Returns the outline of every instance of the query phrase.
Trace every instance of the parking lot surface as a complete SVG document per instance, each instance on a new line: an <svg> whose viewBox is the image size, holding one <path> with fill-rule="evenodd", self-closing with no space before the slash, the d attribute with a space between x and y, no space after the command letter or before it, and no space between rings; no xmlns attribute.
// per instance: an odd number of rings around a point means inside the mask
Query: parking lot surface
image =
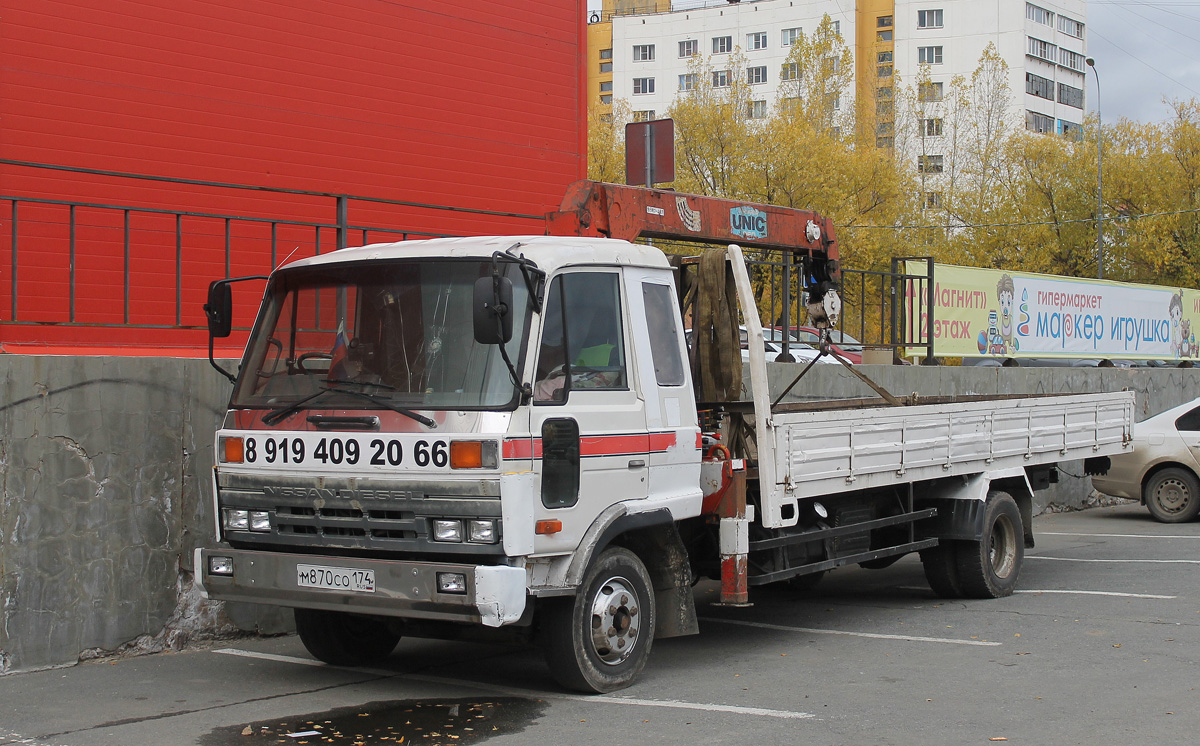
<svg viewBox="0 0 1200 746"><path fill-rule="evenodd" d="M606 696L577 695L558 688L535 649L404 639L392 657L374 669L339 669L314 662L295 637L237 639L185 652L86 663L72 667L0 677L0 743L72 746L144 744L221 746L289 743L518 744L630 743L681 744L1023 744L1194 744L1200 719L1200 524L1158 525L1141 506L1129 505L1035 518L1036 548L1029 551L1016 595L992 601L945 601L933 596L914 555L884 570L842 569L830 574L813 590L752 589L753 607L737 609L700 604L701 635L655 642L648 667L634 687ZM701 600L716 597L713 587L703 583L696 588Z"/></svg>

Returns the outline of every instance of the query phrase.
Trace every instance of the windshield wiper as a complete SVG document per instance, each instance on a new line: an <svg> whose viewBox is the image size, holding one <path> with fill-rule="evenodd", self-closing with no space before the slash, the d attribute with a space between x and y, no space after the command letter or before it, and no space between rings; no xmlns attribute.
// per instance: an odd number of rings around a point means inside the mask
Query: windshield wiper
<svg viewBox="0 0 1200 746"><path fill-rule="evenodd" d="M399 407L386 400L374 394L342 388L341 385L346 384L366 386L376 386L387 389L396 390L391 386L384 384L376 384L336 379L328 382L332 384L340 384L323 386L319 391L298 400L282 408L272 411L262 418L263 424L274 425L304 407L307 403L328 392L335 392L363 398L371 402L408 417L430 428L436 428L437 423L431 419L411 410Z"/></svg>

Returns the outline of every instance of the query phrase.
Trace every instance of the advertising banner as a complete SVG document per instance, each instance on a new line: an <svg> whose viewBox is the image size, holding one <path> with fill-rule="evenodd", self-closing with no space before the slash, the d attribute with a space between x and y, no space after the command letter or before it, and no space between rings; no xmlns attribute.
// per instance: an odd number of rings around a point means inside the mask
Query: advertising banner
<svg viewBox="0 0 1200 746"><path fill-rule="evenodd" d="M934 272L934 355L944 357L1088 358L1177 360L1200 357L1196 338L1200 328L1200 291L1195 290L936 264ZM915 302L923 329L928 326L927 297L910 284L907 301L909 310ZM925 274L925 265L908 262L907 273Z"/></svg>

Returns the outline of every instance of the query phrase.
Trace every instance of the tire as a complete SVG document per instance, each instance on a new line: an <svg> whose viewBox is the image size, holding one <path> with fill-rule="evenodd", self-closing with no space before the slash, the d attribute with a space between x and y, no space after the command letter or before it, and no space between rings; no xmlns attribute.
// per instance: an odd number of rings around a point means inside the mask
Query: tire
<svg viewBox="0 0 1200 746"><path fill-rule="evenodd" d="M650 578L641 560L628 549L612 547L603 551L593 562L574 598L556 599L545 607L540 627L546 661L555 679L564 687L588 693L604 693L628 687L644 667L652 647L656 617Z"/></svg>
<svg viewBox="0 0 1200 746"><path fill-rule="evenodd" d="M988 496L981 539L977 541L960 541L955 549L959 581L964 596L971 598L997 598L1011 595L1016 586L1024 557L1024 535L1020 511L1014 499L1007 492L993 491Z"/></svg>
<svg viewBox="0 0 1200 746"><path fill-rule="evenodd" d="M938 546L920 551L920 556L926 578L932 590L940 597L949 599L960 598L964 595L958 573L956 550L954 542L944 540Z"/></svg>
<svg viewBox="0 0 1200 746"><path fill-rule="evenodd" d="M1191 472L1178 468L1167 468L1156 473L1148 479L1143 491L1144 502L1150 513L1157 521L1165 523L1183 523L1193 520L1200 512L1200 483Z"/></svg>
<svg viewBox="0 0 1200 746"><path fill-rule="evenodd" d="M401 635L390 630L387 623L375 617L339 612L296 608L294 614L297 631L306 649L316 658L330 665L343 666L360 666L379 662L384 659L395 649Z"/></svg>

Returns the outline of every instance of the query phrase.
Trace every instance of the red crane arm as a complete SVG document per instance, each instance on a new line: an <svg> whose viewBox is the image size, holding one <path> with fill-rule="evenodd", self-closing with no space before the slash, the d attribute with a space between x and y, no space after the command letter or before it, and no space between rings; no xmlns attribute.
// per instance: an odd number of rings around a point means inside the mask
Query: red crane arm
<svg viewBox="0 0 1200 746"><path fill-rule="evenodd" d="M640 237L714 244L736 243L745 247L800 252L829 260L838 259L838 248L832 221L812 211L672 191L582 180L568 187L559 211L548 213L546 219L546 235L574 235L618 238L632 241Z"/></svg>

